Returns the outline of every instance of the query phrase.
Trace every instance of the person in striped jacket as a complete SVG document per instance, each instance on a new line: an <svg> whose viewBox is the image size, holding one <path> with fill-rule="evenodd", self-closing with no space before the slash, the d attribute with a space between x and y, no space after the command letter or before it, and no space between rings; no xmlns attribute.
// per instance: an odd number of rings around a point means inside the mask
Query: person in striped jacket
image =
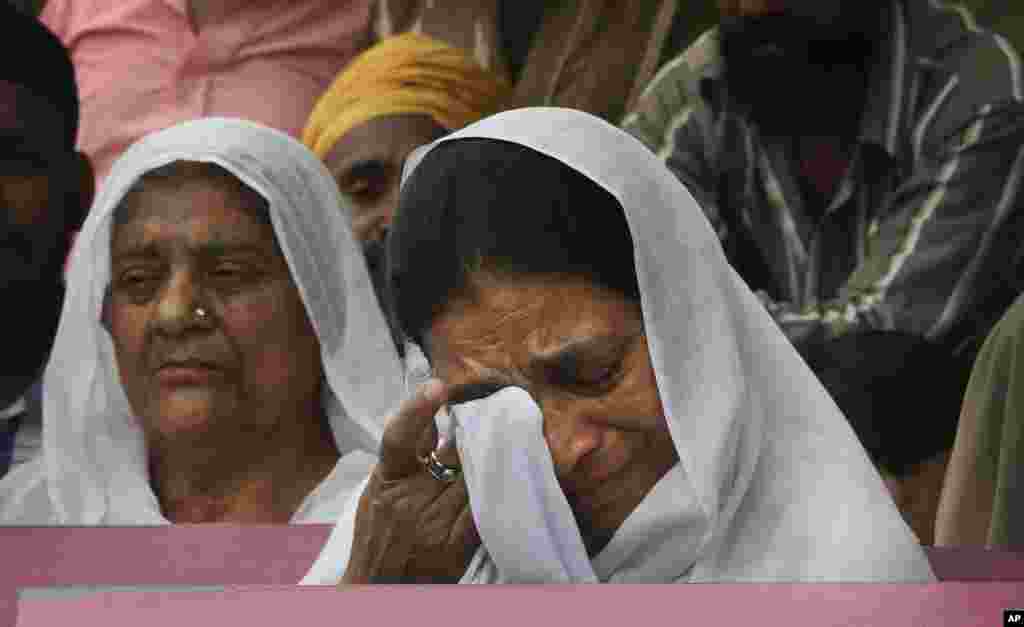
<svg viewBox="0 0 1024 627"><path fill-rule="evenodd" d="M721 22L660 70L622 126L658 153L695 196L726 246L731 261L791 338L811 361L836 337L860 331L900 331L945 344L956 355L970 355L1021 290L1017 229L1024 156L1024 90L1017 51L1000 35L979 29L967 10L931 0L718 0Z"/></svg>

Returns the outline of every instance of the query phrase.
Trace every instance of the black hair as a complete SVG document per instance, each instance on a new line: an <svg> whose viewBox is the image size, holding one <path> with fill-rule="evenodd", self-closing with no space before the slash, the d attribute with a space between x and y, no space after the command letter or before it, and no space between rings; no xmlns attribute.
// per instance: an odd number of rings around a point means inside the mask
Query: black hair
<svg viewBox="0 0 1024 627"><path fill-rule="evenodd" d="M970 374L971 364L969 359L956 356L945 346L912 334L895 331L851 332L827 343L808 361L845 416L874 463L882 471L896 477L904 477L913 472L915 466L951 449L955 440L961 405Z"/></svg>
<svg viewBox="0 0 1024 627"><path fill-rule="evenodd" d="M635 268L633 244L623 210L616 198L589 178L557 160L521 145L500 140L465 138L444 143L429 151L403 188L388 240L388 275L394 314L400 327L411 340L424 348L424 333L453 299L466 292L473 274L481 271L502 275L556 275L580 277L617 292L639 305L640 297Z"/></svg>
<svg viewBox="0 0 1024 627"><path fill-rule="evenodd" d="M22 86L37 96L50 102L64 117L64 136L69 150L76 145L79 122L79 99L74 67L68 51L58 38L35 17L23 13L7 2L0 2L0 39L4 40L8 54L4 55L3 68L0 72L0 80L5 80Z"/></svg>

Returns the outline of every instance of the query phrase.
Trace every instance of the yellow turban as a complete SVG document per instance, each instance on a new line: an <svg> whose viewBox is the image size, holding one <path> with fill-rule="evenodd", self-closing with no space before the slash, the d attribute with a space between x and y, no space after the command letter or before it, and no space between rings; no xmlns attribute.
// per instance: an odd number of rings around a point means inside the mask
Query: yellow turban
<svg viewBox="0 0 1024 627"><path fill-rule="evenodd" d="M351 129L365 122L383 116L412 113L427 114L446 130L453 131L498 111L509 92L509 86L504 79L482 68L462 50L424 35L409 32L383 40L360 55L343 70L319 100L313 110L303 134L303 142L321 158Z"/></svg>

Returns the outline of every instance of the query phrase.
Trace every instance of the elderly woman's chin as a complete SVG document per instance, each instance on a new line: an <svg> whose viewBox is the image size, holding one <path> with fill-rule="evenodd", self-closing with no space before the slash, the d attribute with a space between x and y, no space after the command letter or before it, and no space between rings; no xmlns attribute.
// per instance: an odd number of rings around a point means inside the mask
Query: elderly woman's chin
<svg viewBox="0 0 1024 627"><path fill-rule="evenodd" d="M208 368L174 366L159 368L153 377L143 381L135 380L127 387L136 415L140 416L144 430L152 436L157 436L165 439L186 436L193 439L209 433L218 425L218 415L238 425L236 416L239 404L236 392L225 374L221 371Z"/></svg>
<svg viewBox="0 0 1024 627"><path fill-rule="evenodd" d="M225 401L217 399L217 392L207 387L193 386L180 386L174 388L161 390L161 397L154 412L149 414L148 427L159 432L167 438L181 433L205 432L211 425L217 414L224 413L227 409Z"/></svg>

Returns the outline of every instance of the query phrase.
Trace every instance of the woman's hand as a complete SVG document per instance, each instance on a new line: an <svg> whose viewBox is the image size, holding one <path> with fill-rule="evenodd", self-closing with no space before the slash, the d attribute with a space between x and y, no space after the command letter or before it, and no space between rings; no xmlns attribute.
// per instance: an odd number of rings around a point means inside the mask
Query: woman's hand
<svg viewBox="0 0 1024 627"><path fill-rule="evenodd" d="M351 557L341 584L376 583L456 583L461 577L480 542L469 506L468 492L461 474L451 482L438 481L426 469L422 460L436 446L437 434L434 417L446 400L446 388L438 380L419 388L414 398L405 402L389 423L383 436L380 459L361 498L356 517ZM455 443L450 440L437 453L438 460L448 466L459 466Z"/></svg>

